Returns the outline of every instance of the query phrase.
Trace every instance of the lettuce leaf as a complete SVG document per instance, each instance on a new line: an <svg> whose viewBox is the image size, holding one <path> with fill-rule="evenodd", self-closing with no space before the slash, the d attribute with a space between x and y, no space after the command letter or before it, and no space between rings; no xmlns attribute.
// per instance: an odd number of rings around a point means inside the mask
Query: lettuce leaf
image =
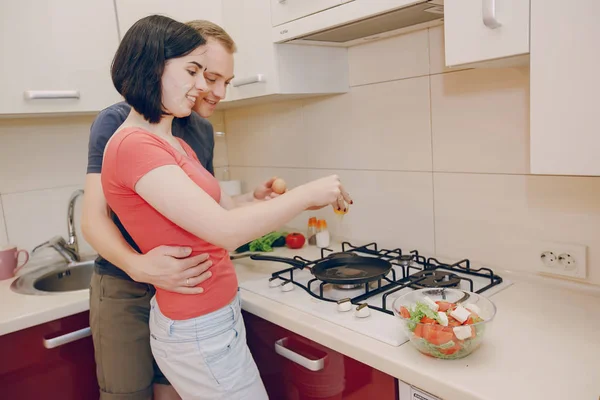
<svg viewBox="0 0 600 400"><path fill-rule="evenodd" d="M460 349L456 352L452 354L444 354L441 350L447 349L453 347L455 344L455 342L451 341L447 343L437 346L433 344L422 338L414 339L415 346L421 351L437 358L444 359L458 359L463 357L470 353L472 347L478 343L473 339L469 339L462 342Z"/></svg>
<svg viewBox="0 0 600 400"><path fill-rule="evenodd" d="M423 317L427 317L437 321L438 323L442 323L438 314L438 313L434 311L427 305L425 303L417 302L413 311L409 310L411 316L408 324L408 328L413 332L416 327L416 325Z"/></svg>

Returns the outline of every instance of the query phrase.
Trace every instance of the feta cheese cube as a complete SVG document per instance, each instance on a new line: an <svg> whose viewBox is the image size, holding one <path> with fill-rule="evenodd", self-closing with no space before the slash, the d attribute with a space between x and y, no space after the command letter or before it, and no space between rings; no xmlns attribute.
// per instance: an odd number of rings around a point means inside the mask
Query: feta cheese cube
<svg viewBox="0 0 600 400"><path fill-rule="evenodd" d="M481 309L476 305L472 303L467 303L466 305L465 303L465 308L477 314L478 315L480 315L481 311Z"/></svg>
<svg viewBox="0 0 600 400"><path fill-rule="evenodd" d="M453 331L458 340L464 340L470 338L472 334L472 327L468 325L466 326L458 326L453 328Z"/></svg>
<svg viewBox="0 0 600 400"><path fill-rule="evenodd" d="M452 310L450 315L452 316L458 321L462 324L463 323L468 319L470 315L470 311L459 305L453 310Z"/></svg>
<svg viewBox="0 0 600 400"><path fill-rule="evenodd" d="M437 312L439 308L439 305L435 303L432 299L427 296L425 296L423 300L425 304L431 308L432 310Z"/></svg>
<svg viewBox="0 0 600 400"><path fill-rule="evenodd" d="M449 322L447 314L444 312L438 312L439 319L440 325L444 326L448 326L448 322Z"/></svg>

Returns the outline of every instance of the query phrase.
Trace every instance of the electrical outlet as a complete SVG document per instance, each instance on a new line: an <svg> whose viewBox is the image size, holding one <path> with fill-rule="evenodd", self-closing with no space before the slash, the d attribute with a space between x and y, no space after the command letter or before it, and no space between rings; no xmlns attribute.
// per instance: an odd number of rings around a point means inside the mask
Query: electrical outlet
<svg viewBox="0 0 600 400"><path fill-rule="evenodd" d="M583 245L572 244L553 242L540 242L537 251L538 264L536 269L540 272L547 274L584 279L587 277L587 247Z"/></svg>

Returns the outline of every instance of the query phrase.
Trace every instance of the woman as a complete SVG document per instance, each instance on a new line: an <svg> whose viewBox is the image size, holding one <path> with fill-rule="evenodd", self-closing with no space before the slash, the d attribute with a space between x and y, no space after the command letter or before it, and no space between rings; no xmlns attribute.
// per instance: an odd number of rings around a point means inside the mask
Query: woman
<svg viewBox="0 0 600 400"><path fill-rule="evenodd" d="M298 187L271 200L237 208L230 198L222 194L217 180L204 169L189 146L171 134L172 119L189 116L196 101L207 94L203 73L206 66L204 39L192 28L163 16L150 16L139 21L131 27L122 40L113 61L112 76L115 87L132 107L130 114L106 146L101 179L107 202L144 253L159 245L189 246L193 249L192 254L207 253L213 265L211 278L203 283L204 293L200 295L185 295L157 289L150 316L151 347L158 365L183 399L263 399L268 398L246 344L236 274L228 252L257 237L279 228L306 209L331 204L344 205L351 200L343 189L337 176L329 176Z"/></svg>

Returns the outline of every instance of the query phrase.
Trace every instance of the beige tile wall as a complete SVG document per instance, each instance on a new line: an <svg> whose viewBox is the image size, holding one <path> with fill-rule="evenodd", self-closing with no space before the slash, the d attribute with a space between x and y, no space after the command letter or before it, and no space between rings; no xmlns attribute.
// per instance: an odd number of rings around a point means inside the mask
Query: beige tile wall
<svg viewBox="0 0 600 400"><path fill-rule="evenodd" d="M0 119L0 246L10 243L29 250L56 235L67 236L66 218L68 201L72 192L83 187L87 162L87 155L89 128L93 120L91 116L18 119ZM223 174L227 166L227 145L224 137L216 137L214 163L217 177ZM76 223L83 251L93 252L79 231L81 209L79 200L76 209ZM210 119L216 131L224 131L224 116L219 112Z"/></svg>
<svg viewBox="0 0 600 400"><path fill-rule="evenodd" d="M338 173L356 201L349 214L341 220L329 209L316 213L327 218L330 228L338 234L357 241L377 241L387 246L400 246L455 259L467 257L479 265L534 273L542 241L573 243L588 246L588 281L600 285L600 178L529 176L529 91L529 72L528 68L459 70L444 68L443 29L439 27L352 48L349 53L352 88L347 94L225 111L225 120L230 168L234 178L243 180L248 190L272 175L282 176L293 186L333 172ZM295 218L291 225L304 231L310 212Z"/></svg>
<svg viewBox="0 0 600 400"><path fill-rule="evenodd" d="M93 117L59 117L28 119L0 119L0 194L6 234L3 241L29 250L56 235L67 236L66 216L68 200L72 192L83 187L87 162L87 151L89 128ZM80 235L82 250L90 251L90 247Z"/></svg>

